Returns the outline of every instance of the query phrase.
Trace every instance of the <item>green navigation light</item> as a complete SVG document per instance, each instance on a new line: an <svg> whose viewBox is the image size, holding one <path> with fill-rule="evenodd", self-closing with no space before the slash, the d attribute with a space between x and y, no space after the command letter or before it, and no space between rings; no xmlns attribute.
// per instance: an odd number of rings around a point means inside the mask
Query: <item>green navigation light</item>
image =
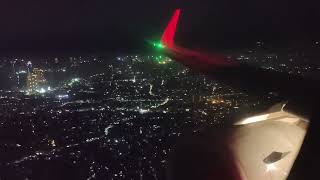
<svg viewBox="0 0 320 180"><path fill-rule="evenodd" d="M160 43L153 43L153 46L159 49L162 49L166 47L162 44Z"/></svg>

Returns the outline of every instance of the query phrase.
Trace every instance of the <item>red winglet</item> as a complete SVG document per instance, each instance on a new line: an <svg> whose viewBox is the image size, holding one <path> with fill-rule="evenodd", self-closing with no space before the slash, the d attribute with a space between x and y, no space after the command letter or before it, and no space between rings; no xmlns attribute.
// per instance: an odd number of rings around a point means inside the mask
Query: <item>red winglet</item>
<svg viewBox="0 0 320 180"><path fill-rule="evenodd" d="M174 38L177 26L177 25L179 18L181 10L180 9L176 9L172 17L163 34L161 39L161 43L165 45L166 47L170 47L169 48L174 46Z"/></svg>

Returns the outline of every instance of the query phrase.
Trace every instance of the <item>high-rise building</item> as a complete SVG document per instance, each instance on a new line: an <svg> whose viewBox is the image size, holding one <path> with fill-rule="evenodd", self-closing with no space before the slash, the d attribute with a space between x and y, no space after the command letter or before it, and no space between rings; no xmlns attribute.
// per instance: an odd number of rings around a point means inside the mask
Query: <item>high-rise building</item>
<svg viewBox="0 0 320 180"><path fill-rule="evenodd" d="M36 92L40 91L41 87L45 82L44 74L42 69L34 68L30 74L30 72L28 73L27 82L27 89L28 93L32 94Z"/></svg>
<svg viewBox="0 0 320 180"><path fill-rule="evenodd" d="M17 79L17 84L16 84L18 89L21 89L26 88L27 79L28 75L26 71L24 70L20 70L16 73Z"/></svg>
<svg viewBox="0 0 320 180"><path fill-rule="evenodd" d="M27 69L28 73L31 73L32 71L32 63L33 62L29 61L27 63Z"/></svg>

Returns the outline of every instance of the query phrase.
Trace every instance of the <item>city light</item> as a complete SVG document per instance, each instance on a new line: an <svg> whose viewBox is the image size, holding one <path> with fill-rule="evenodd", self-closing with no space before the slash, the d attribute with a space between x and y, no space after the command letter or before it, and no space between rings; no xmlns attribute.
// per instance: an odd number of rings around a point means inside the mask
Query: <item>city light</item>
<svg viewBox="0 0 320 180"><path fill-rule="evenodd" d="M57 98L60 99L65 99L69 98L69 95L65 94L63 95L57 95Z"/></svg>
<svg viewBox="0 0 320 180"><path fill-rule="evenodd" d="M46 91L44 88L43 88L42 88L39 90L36 91L42 94L47 92Z"/></svg>
<svg viewBox="0 0 320 180"><path fill-rule="evenodd" d="M72 79L72 82L79 82L81 80L79 78L76 78Z"/></svg>
<svg viewBox="0 0 320 180"><path fill-rule="evenodd" d="M218 98L216 99L214 99L210 102L213 104L221 104L226 102L222 99Z"/></svg>
<svg viewBox="0 0 320 180"><path fill-rule="evenodd" d="M104 131L106 136L109 134L109 130L114 127L112 126L114 125L109 125L111 126L106 127Z"/></svg>
<svg viewBox="0 0 320 180"><path fill-rule="evenodd" d="M27 64L28 67L32 66L32 62L30 61L28 61Z"/></svg>
<svg viewBox="0 0 320 180"><path fill-rule="evenodd" d="M28 73L24 70L20 70L22 71L17 72L17 74L24 74Z"/></svg>
<svg viewBox="0 0 320 180"><path fill-rule="evenodd" d="M139 109L139 113L141 114L145 114L149 112L151 110L145 109Z"/></svg>
<svg viewBox="0 0 320 180"><path fill-rule="evenodd" d="M71 86L76 83L80 82L80 78L75 78L71 79L71 81L67 84L70 86Z"/></svg>
<svg viewBox="0 0 320 180"><path fill-rule="evenodd" d="M161 56L155 56L153 60L153 61L157 62L157 63L162 65L167 64L173 61L169 58L168 57L164 57L160 55Z"/></svg>

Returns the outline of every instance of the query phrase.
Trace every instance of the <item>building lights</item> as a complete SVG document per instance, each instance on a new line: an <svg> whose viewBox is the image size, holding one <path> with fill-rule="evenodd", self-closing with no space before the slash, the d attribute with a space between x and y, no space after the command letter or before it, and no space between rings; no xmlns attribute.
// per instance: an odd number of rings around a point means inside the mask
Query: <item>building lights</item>
<svg viewBox="0 0 320 180"><path fill-rule="evenodd" d="M32 94L36 92L43 93L47 92L46 91L45 89L40 86L43 86L46 81L44 77L44 71L42 69L34 68L31 73L29 70L27 78L27 90L29 94Z"/></svg>

